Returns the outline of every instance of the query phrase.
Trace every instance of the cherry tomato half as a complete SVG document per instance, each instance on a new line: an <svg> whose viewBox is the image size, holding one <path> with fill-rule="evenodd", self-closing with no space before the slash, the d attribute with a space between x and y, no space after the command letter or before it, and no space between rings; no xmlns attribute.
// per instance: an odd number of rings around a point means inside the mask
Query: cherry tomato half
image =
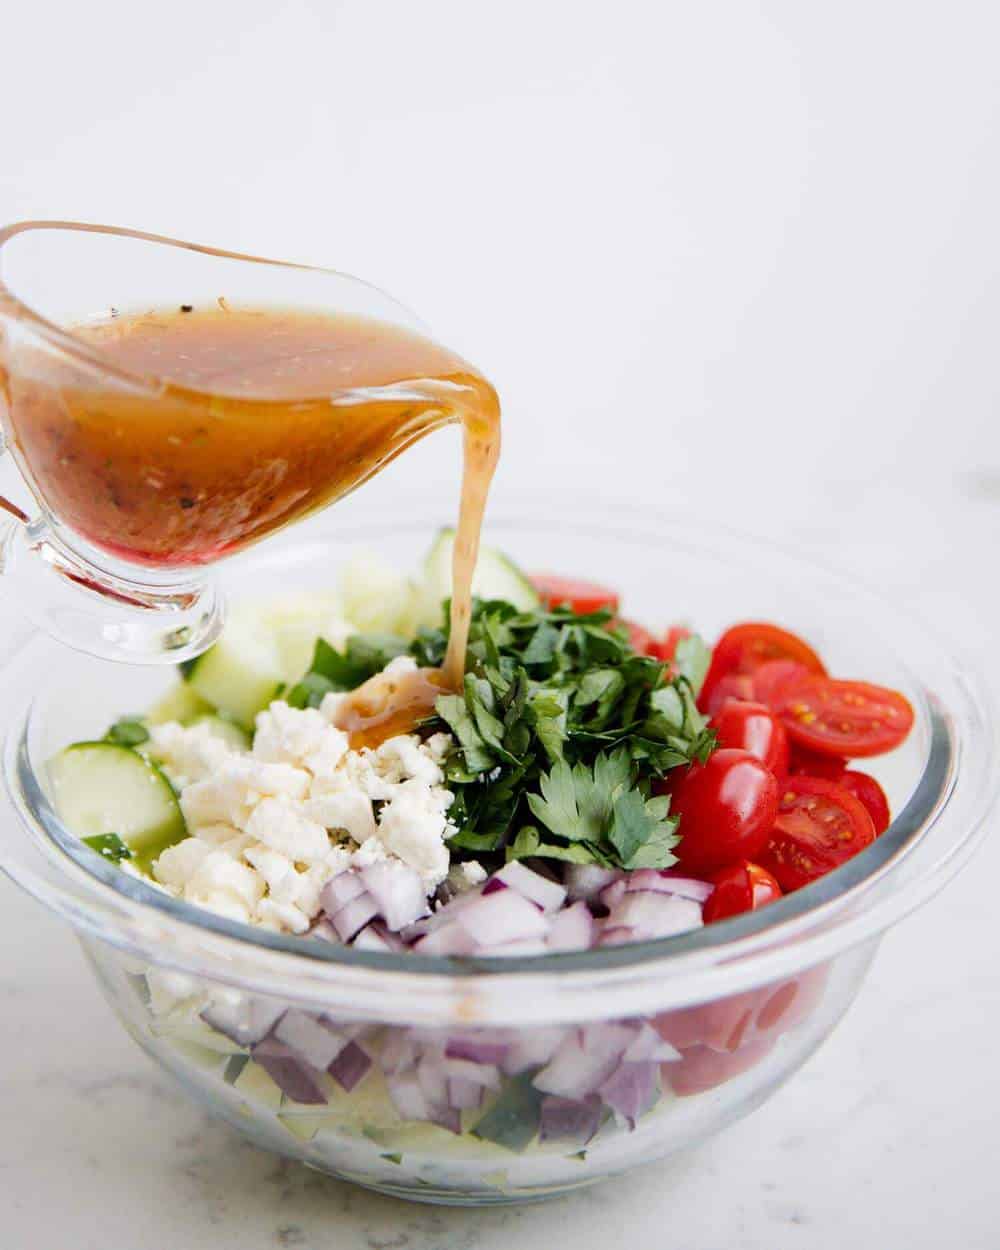
<svg viewBox="0 0 1000 1250"><path fill-rule="evenodd" d="M795 683L811 671L805 666L794 660L773 660L763 664L752 675L753 698L772 708L776 707L782 692L786 686Z"/></svg>
<svg viewBox="0 0 1000 1250"><path fill-rule="evenodd" d="M851 757L864 757L885 753L901 744L911 729L914 718L912 707L903 695L893 690L862 682L837 680L810 674L782 688L774 709L780 716L794 742L819 753Z"/></svg>
<svg viewBox="0 0 1000 1250"><path fill-rule="evenodd" d="M715 730L719 747L741 749L760 759L777 778L783 777L788 772L789 752L787 733L781 723L771 710L762 703L742 701L729 698L709 722Z"/></svg>
<svg viewBox="0 0 1000 1250"><path fill-rule="evenodd" d="M871 816L876 835L880 835L888 828L891 818L888 800L880 784L868 774L853 770L845 770L840 777L837 784L860 800Z"/></svg>
<svg viewBox="0 0 1000 1250"><path fill-rule="evenodd" d="M671 811L679 815L681 840L676 850L680 865L687 871L700 876L739 859L755 859L766 842L776 816L778 801L778 784L773 775L759 759L743 750L723 749L714 752L704 764L696 762L688 766L677 780L670 779L666 787L672 795Z"/></svg>
<svg viewBox="0 0 1000 1250"><path fill-rule="evenodd" d="M795 775L803 775L820 778L839 783L847 768L848 761L842 757L833 755L824 755L811 751L796 744L791 744L789 772Z"/></svg>
<svg viewBox="0 0 1000 1250"><path fill-rule="evenodd" d="M684 639L692 636L692 631L685 626L677 625L672 625L667 630L662 639L654 641L652 654L663 662L668 662L674 659L678 643Z"/></svg>
<svg viewBox="0 0 1000 1250"><path fill-rule="evenodd" d="M824 779L800 776L788 778L782 788L779 811L766 846L755 858L758 863L772 874L786 893L799 888L835 869L872 842L876 836L872 819L864 805L853 794Z"/></svg>
<svg viewBox="0 0 1000 1250"><path fill-rule="evenodd" d="M703 688L697 700L698 709L710 717L717 714L729 700L746 701L754 701L754 679L749 675L731 673L723 675L711 688Z"/></svg>
<svg viewBox="0 0 1000 1250"><path fill-rule="evenodd" d="M747 622L735 625L725 631L716 644L702 693L703 698L708 701L716 684L723 676L733 673L744 675L752 674L765 663L776 660L794 660L812 672L824 675L826 671L818 656L806 642L792 633L769 623Z"/></svg>
<svg viewBox="0 0 1000 1250"><path fill-rule="evenodd" d="M749 861L744 860L730 865L710 877L715 889L703 905L703 920L706 924L757 909L781 897L783 892L777 881L768 871Z"/></svg>
<svg viewBox="0 0 1000 1250"><path fill-rule="evenodd" d="M544 606L548 609L567 605L574 613L587 614L606 609L616 614L619 606L619 595L614 591L592 582L547 574L532 574L530 579Z"/></svg>

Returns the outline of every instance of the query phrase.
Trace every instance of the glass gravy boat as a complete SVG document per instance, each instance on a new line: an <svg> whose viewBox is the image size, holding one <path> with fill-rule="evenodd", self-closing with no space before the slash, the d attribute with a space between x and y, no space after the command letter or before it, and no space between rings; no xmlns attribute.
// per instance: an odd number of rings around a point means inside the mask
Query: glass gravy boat
<svg viewBox="0 0 1000 1250"><path fill-rule="evenodd" d="M35 517L0 497L0 597L69 646L103 657L142 663L176 663L206 650L219 634L223 617L221 598L210 573L213 564L355 489L413 442L442 425L457 422L489 385L470 367L437 345L433 376L403 377L378 386L349 386L295 404L221 395L117 367L78 329L124 316L203 307L288 310L361 318L379 328L421 333L419 319L376 287L337 272L257 258L127 229L68 222L25 222L0 230L0 451L6 445L39 507ZM373 414L381 434L357 457L336 461L336 438L350 439ZM226 433L251 441L228 463L225 438L211 442L205 432Z"/></svg>

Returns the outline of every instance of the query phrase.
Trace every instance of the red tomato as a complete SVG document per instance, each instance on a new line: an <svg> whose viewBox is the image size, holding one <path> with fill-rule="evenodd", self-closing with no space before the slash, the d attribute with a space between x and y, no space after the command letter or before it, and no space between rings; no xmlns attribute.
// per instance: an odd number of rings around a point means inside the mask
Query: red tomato
<svg viewBox="0 0 1000 1250"><path fill-rule="evenodd" d="M732 1053L719 1052L703 1046L697 1046L683 1052L680 1059L661 1064L661 1079L680 1097L690 1096L705 1092L732 1079L753 1067L766 1057L776 1043L776 1037L747 1044Z"/></svg>
<svg viewBox="0 0 1000 1250"><path fill-rule="evenodd" d="M864 805L853 794L824 779L798 776L788 778L782 788L779 812L765 850L755 858L759 864L773 874L785 892L791 892L837 868L873 841L876 835L872 819Z"/></svg>
<svg viewBox="0 0 1000 1250"><path fill-rule="evenodd" d="M587 614L606 609L616 614L619 606L619 595L614 591L592 582L545 574L532 574L530 579L545 608L549 609L560 606L568 606L574 613Z"/></svg>
<svg viewBox="0 0 1000 1250"><path fill-rule="evenodd" d="M914 716L912 708L904 696L893 690L862 682L837 680L810 674L782 688L775 708L794 742L819 753L851 757L873 756L890 750L903 743L913 724Z"/></svg>
<svg viewBox="0 0 1000 1250"><path fill-rule="evenodd" d="M786 686L807 675L810 671L805 665L793 660L773 660L761 665L752 675L753 698L773 709L781 693Z"/></svg>
<svg viewBox="0 0 1000 1250"><path fill-rule="evenodd" d="M711 718L730 700L753 701L755 696L753 678L749 675L731 674L723 675L708 691L703 687L696 702L700 710Z"/></svg>
<svg viewBox="0 0 1000 1250"><path fill-rule="evenodd" d="M757 909L781 897L782 891L777 881L770 873L749 861L744 860L728 866L710 878L714 885L714 890L703 906L703 919L706 924Z"/></svg>
<svg viewBox="0 0 1000 1250"><path fill-rule="evenodd" d="M825 669L820 659L807 643L790 632L768 623L749 622L738 624L725 631L714 648L710 666L701 695L708 702L716 684L727 674L751 675L766 662L776 660L793 660L805 666L810 672L825 674Z"/></svg>
<svg viewBox="0 0 1000 1250"><path fill-rule="evenodd" d="M770 709L761 703L742 701L730 697L709 723L716 732L719 747L742 749L760 759L776 777L782 777L788 772L789 752L787 734L782 724Z"/></svg>
<svg viewBox="0 0 1000 1250"><path fill-rule="evenodd" d="M673 661L678 643L684 639L692 636L692 631L684 626L672 625L668 629L662 639L654 642L654 650L650 653L663 662Z"/></svg>
<svg viewBox="0 0 1000 1250"><path fill-rule="evenodd" d="M820 778L839 783L847 768L848 761L842 757L831 755L825 756L808 750L794 743L790 751L790 760L789 771L793 774Z"/></svg>
<svg viewBox="0 0 1000 1250"><path fill-rule="evenodd" d="M860 800L868 811L873 823L876 835L882 834L889 826L891 817L888 801L882 788L874 778L860 771L846 770L841 776L837 784Z"/></svg>
<svg viewBox="0 0 1000 1250"><path fill-rule="evenodd" d="M778 801L778 782L759 759L743 750L723 749L714 752L704 764L696 762L688 766L676 781L671 780L666 787L671 793L671 811L680 816L681 841L675 852L683 869L695 875L704 875L738 859L756 859L756 852L764 847L775 819Z"/></svg>
<svg viewBox="0 0 1000 1250"><path fill-rule="evenodd" d="M628 642L633 651L641 655L646 655L658 658L658 644L653 635L642 626L625 618L618 618L611 623L616 628L625 630L628 636Z"/></svg>

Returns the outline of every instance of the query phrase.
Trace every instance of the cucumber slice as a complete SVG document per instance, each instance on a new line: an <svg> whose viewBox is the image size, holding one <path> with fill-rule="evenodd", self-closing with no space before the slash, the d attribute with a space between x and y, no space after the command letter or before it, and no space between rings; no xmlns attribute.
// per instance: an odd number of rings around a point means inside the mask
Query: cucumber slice
<svg viewBox="0 0 1000 1250"><path fill-rule="evenodd" d="M508 556L493 548L481 547L473 580L473 593L481 598L506 600L522 611L530 611L539 608L539 598L529 579ZM435 627L441 623L441 605L452 593L452 564L455 536L454 528L445 528L440 531L427 556L424 565L423 606L420 623Z"/></svg>
<svg viewBox="0 0 1000 1250"><path fill-rule="evenodd" d="M172 721L187 723L199 717L213 712L213 706L202 698L185 682L180 682L174 686L154 705L145 718L149 725L156 725Z"/></svg>
<svg viewBox="0 0 1000 1250"><path fill-rule="evenodd" d="M184 667L184 674L189 687L201 698L207 701L228 718L249 729L253 726L256 714L267 706L279 693L284 684L280 655L273 637L234 623L213 647Z"/></svg>
<svg viewBox="0 0 1000 1250"><path fill-rule="evenodd" d="M298 592L267 601L246 601L236 607L229 626L272 639L277 653L282 678L289 684L295 683L309 668L317 639L323 637L338 647L352 628L344 618L344 603L337 592Z"/></svg>
<svg viewBox="0 0 1000 1250"><path fill-rule="evenodd" d="M107 742L81 742L64 749L50 762L49 769L57 811L67 827L81 838L101 834L115 833L124 841L139 862L148 864L165 848L183 839L188 833L176 796L167 779L157 766L130 748Z"/></svg>
<svg viewBox="0 0 1000 1250"><path fill-rule="evenodd" d="M401 574L376 553L368 551L358 551L341 570L339 579L345 615L353 626L361 633L404 634L412 619L415 588L411 580Z"/></svg>
<svg viewBox="0 0 1000 1250"><path fill-rule="evenodd" d="M220 739L235 750L242 752L249 751L251 746L251 737L241 726L230 720L214 715L196 716L191 725L203 724L207 726L213 736Z"/></svg>

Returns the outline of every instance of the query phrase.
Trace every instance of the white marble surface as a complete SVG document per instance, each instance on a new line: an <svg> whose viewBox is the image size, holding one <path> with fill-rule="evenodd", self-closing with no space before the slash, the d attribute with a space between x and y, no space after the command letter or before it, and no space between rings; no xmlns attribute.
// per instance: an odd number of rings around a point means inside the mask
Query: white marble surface
<svg viewBox="0 0 1000 1250"><path fill-rule="evenodd" d="M491 372L506 399L506 455L498 485L570 486L669 502L801 543L884 587L995 673L1000 477L996 328L1000 321L998 8L985 0L679 5L512 0L502 5L235 0L175 0L154 27L145 6L36 0L4 27L0 219L39 216L118 222L250 251L336 265L385 284ZM996 931L1000 838L993 838L958 882L887 938L859 1000L834 1036L769 1105L685 1159L545 1206L481 1212L425 1209L371 1196L255 1152L180 1097L110 1018L70 933L6 882L0 882L0 1245L5 1250L507 1250L597 1250L611 1244L683 1250L994 1250L1000 1008ZM396 464L370 496L423 476L444 499L454 479L425 444ZM0 585L3 646L12 646L11 608Z"/></svg>

